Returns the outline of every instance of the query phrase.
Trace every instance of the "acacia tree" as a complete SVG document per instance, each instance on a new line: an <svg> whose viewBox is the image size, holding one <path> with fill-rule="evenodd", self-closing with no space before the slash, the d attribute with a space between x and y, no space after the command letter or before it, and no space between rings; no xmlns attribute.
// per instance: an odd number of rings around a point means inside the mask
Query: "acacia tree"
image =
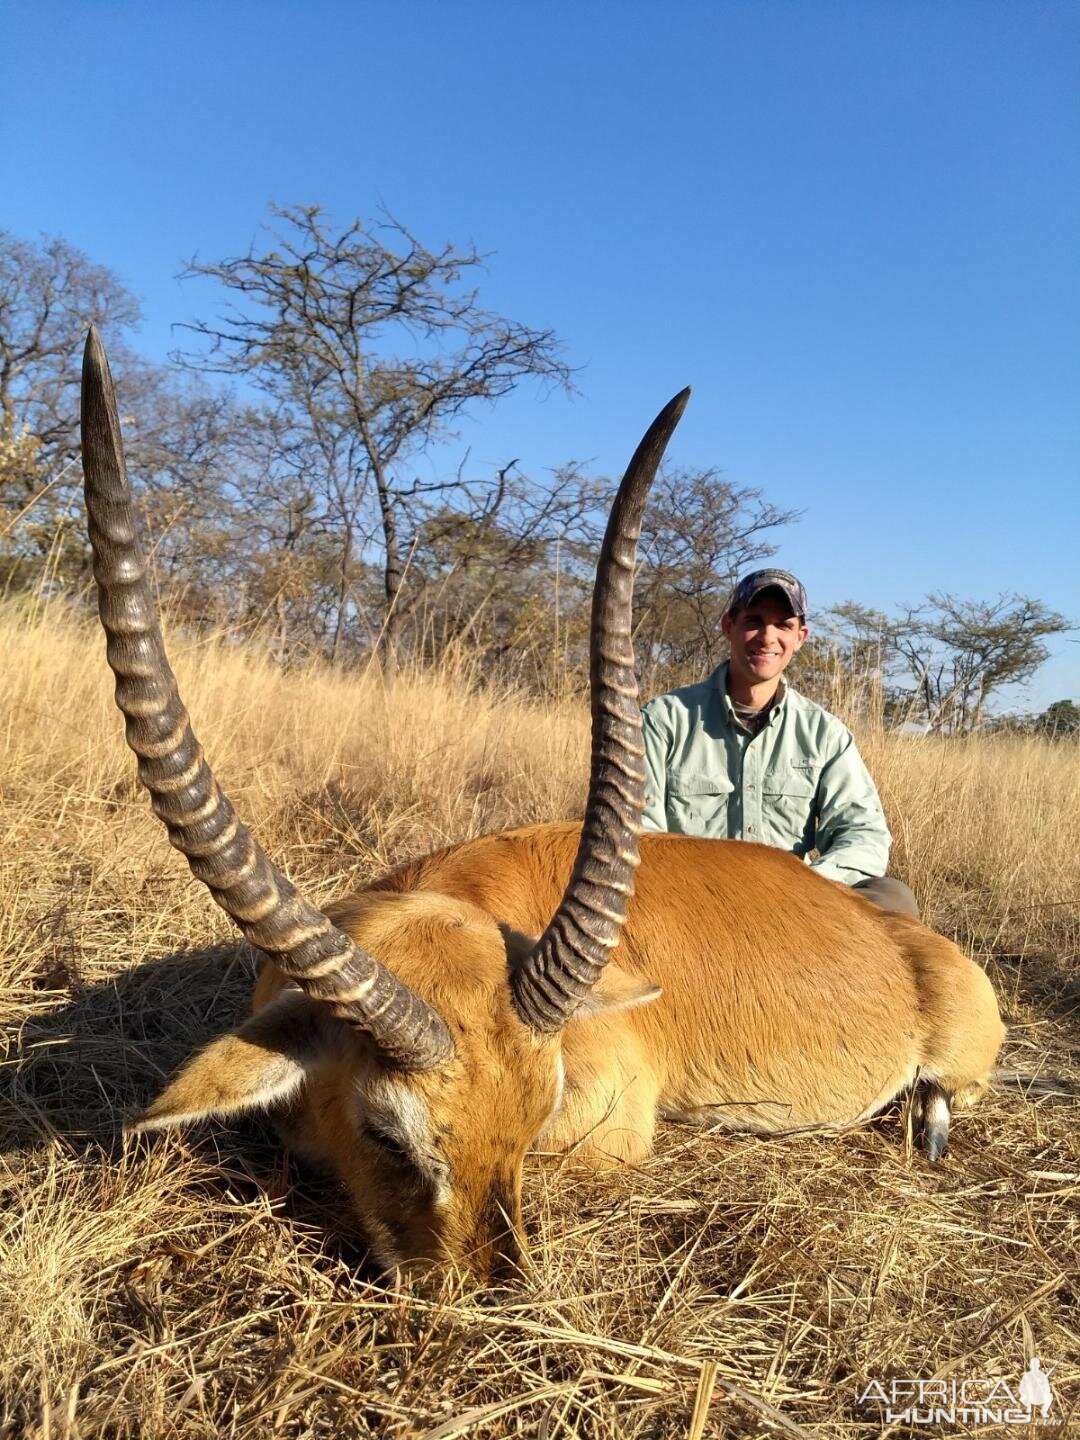
<svg viewBox="0 0 1080 1440"><path fill-rule="evenodd" d="M184 275L216 279L230 295L219 318L187 326L208 343L204 350L181 358L200 369L245 376L271 397L296 447L305 445L312 456L319 510L316 520L334 534L338 558L337 611L330 653L339 652L348 616L356 611L356 579L365 562L376 554L382 581L381 609L375 630L386 682L394 683L402 625L410 600L405 579L409 550L427 508L456 486L456 481L420 483L408 463L425 447L451 433L454 423L472 403L504 397L527 375L567 387L571 376L551 331L534 329L484 310L470 281L483 260L474 247L429 249L391 216L370 225L359 219L338 231L317 205L272 208L276 224L268 246L216 262L191 261Z"/></svg>
<svg viewBox="0 0 1080 1440"><path fill-rule="evenodd" d="M947 593L935 593L893 617L850 601L833 610L834 637L840 641L849 669L875 665L887 692L888 710L894 720L922 719L930 733L965 734L981 725L989 699L1005 685L1026 683L1050 655L1044 640L1072 629L1069 621L1033 597L1004 594L991 601L964 600Z"/></svg>
<svg viewBox="0 0 1080 1440"><path fill-rule="evenodd" d="M501 668L508 664L537 688L561 688L568 676L587 677L589 613L593 571L605 520L597 502L615 487L610 480L591 478L573 461L553 471L550 483L540 487L516 473L502 472L483 509L479 490L471 512L442 510L425 525L413 564L432 582L441 621L451 635L468 629ZM698 677L720 661L725 645L719 623L737 575L774 551L770 532L798 517L766 502L758 491L729 483L717 470L665 467L657 477L643 521L640 551L644 560L635 579L635 650L646 692Z"/></svg>
<svg viewBox="0 0 1080 1440"><path fill-rule="evenodd" d="M1037 732L1055 739L1080 735L1080 705L1070 699L1061 699L1050 704L1033 722L1033 727Z"/></svg>

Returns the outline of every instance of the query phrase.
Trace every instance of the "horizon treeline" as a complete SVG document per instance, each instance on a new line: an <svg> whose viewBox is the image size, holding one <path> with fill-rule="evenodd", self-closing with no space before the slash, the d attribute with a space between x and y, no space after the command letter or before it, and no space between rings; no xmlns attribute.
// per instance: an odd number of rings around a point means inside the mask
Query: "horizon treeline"
<svg viewBox="0 0 1080 1440"><path fill-rule="evenodd" d="M474 672L547 695L585 687L592 573L614 480L554 453L543 476L525 474L511 455L487 473L453 451L456 422L530 379L570 390L575 376L556 335L484 309L477 282L484 257L473 246L430 248L388 213L337 228L318 206L273 207L263 243L234 258L190 262L182 272L218 297L212 317L179 324L186 345L161 366L139 355L130 338L140 322L138 302L113 273L59 237L25 241L0 230L0 594L92 596L77 440L81 349L90 323L102 333L117 386L128 468L163 599L174 623L259 640L285 668L318 656L344 666L377 660L390 686L402 665L475 655ZM827 699L842 690L848 712L952 735L989 726L995 692L1030 678L1048 656L1045 639L1072 627L1035 597L1011 594L976 600L935 592L894 614L851 601L814 616L815 637L798 658L800 687ZM699 679L725 657L719 620L736 577L776 553L778 532L800 517L710 468L667 466L657 479L643 531L635 596L635 645L644 695ZM1053 733L1075 732L1080 710L1061 700L1034 721Z"/></svg>

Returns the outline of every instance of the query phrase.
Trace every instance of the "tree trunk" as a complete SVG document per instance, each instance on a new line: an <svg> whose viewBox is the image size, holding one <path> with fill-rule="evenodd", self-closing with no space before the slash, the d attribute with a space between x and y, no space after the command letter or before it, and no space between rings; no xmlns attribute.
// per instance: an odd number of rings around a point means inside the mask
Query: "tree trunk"
<svg viewBox="0 0 1080 1440"><path fill-rule="evenodd" d="M284 671L286 663L288 634L288 622L287 609L283 589L279 587L275 600L277 619L276 659L279 669Z"/></svg>
<svg viewBox="0 0 1080 1440"><path fill-rule="evenodd" d="M379 647L380 662L385 686L388 691L392 689L397 678L401 624L399 600L403 577L403 567L400 552L396 515L383 471L378 466L375 476L384 536L384 577L385 613Z"/></svg>
<svg viewBox="0 0 1080 1440"><path fill-rule="evenodd" d="M386 690L391 691L396 681L398 671L400 628L400 617L397 609L392 609L388 614L382 636L380 656L382 674Z"/></svg>
<svg viewBox="0 0 1080 1440"><path fill-rule="evenodd" d="M331 660L335 664L339 657L340 646L344 635L345 613L350 587L351 556L353 539L352 526L347 526L342 544L339 572L339 583L337 601L337 608L331 652Z"/></svg>

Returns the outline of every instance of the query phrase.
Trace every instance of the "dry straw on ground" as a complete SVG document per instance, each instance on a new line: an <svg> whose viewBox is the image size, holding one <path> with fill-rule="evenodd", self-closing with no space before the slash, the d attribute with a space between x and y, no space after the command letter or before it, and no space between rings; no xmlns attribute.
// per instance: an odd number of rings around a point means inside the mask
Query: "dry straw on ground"
<svg viewBox="0 0 1080 1440"><path fill-rule="evenodd" d="M0 1435L7 1437L470 1437L874 1436L885 1428L880 1405L856 1403L870 1379L1001 1376L1016 1382L1032 1347L1054 1371L1058 1415L1080 1403L1076 1272L1080 1175L1075 1103L1002 1091L955 1125L953 1155L935 1171L908 1150L897 1114L841 1137L761 1141L666 1128L648 1164L612 1177L586 1178L556 1158L537 1157L527 1172L527 1217L537 1263L532 1281L500 1294L448 1287L436 1297L405 1299L368 1284L340 1192L290 1161L260 1123L124 1143L118 1125L198 1042L235 1021L243 1006L249 966L230 948L224 922L165 841L135 785L95 632L60 612L0 614L2 765L0 772L0 982L7 1045L0 1102ZM362 883L386 864L485 829L580 812L587 726L582 708L547 709L512 694L475 693L460 674L406 677L388 702L371 679L313 670L281 676L256 653L222 643L176 647L182 687L219 776L273 853L318 899ZM897 836L897 859L936 927L956 936L989 968L1011 1026L1006 1066L1075 1076L1080 946L1080 749L1021 739L939 744L873 732L862 737Z"/></svg>

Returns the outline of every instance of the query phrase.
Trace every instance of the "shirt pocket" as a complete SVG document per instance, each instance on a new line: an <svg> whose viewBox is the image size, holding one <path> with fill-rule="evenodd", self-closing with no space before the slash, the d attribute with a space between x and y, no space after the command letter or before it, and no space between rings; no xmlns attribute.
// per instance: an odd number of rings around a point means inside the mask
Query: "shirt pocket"
<svg viewBox="0 0 1080 1440"><path fill-rule="evenodd" d="M812 759L800 758L777 761L764 775L762 781L763 819L771 843L801 851L812 843L815 824L815 804L820 763Z"/></svg>
<svg viewBox="0 0 1080 1440"><path fill-rule="evenodd" d="M699 772L675 772L668 775L666 811L669 831L725 839L729 833L729 803L735 787L727 776L706 774Z"/></svg>

